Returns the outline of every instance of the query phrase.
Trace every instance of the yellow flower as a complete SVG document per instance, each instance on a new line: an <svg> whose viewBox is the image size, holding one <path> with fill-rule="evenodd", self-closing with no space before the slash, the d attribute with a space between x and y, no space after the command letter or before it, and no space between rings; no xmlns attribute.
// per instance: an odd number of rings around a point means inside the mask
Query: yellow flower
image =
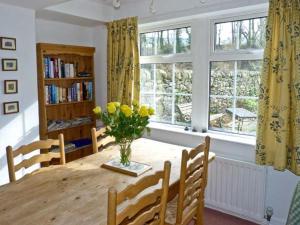
<svg viewBox="0 0 300 225"><path fill-rule="evenodd" d="M150 116L155 114L155 110L151 107L149 107L148 112Z"/></svg>
<svg viewBox="0 0 300 225"><path fill-rule="evenodd" d="M115 106L116 107L120 107L120 102L113 102Z"/></svg>
<svg viewBox="0 0 300 225"><path fill-rule="evenodd" d="M127 105L123 105L121 106L121 110L125 115L126 117L130 117L132 114L133 113L131 108Z"/></svg>
<svg viewBox="0 0 300 225"><path fill-rule="evenodd" d="M100 114L102 111L100 106L98 106L94 108L93 111L95 114Z"/></svg>
<svg viewBox="0 0 300 225"><path fill-rule="evenodd" d="M139 109L139 114L141 117L145 117L149 116L148 108L145 106L141 106L140 111Z"/></svg>
<svg viewBox="0 0 300 225"><path fill-rule="evenodd" d="M107 111L111 114L115 113L116 111L116 107L114 103L112 102L111 102L107 104Z"/></svg>

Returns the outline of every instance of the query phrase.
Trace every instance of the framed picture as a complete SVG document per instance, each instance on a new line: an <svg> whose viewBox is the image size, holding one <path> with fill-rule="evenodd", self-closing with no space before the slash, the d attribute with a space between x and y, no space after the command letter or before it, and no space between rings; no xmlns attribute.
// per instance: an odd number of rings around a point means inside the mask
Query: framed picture
<svg viewBox="0 0 300 225"><path fill-rule="evenodd" d="M18 113L19 111L19 102L17 101L13 101L15 102L4 102L3 104L3 108L4 114L9 114Z"/></svg>
<svg viewBox="0 0 300 225"><path fill-rule="evenodd" d="M16 80L4 80L4 93L7 94L14 94L18 93L18 81Z"/></svg>
<svg viewBox="0 0 300 225"><path fill-rule="evenodd" d="M0 37L0 48L4 50L16 50L16 39L14 38L4 37Z"/></svg>
<svg viewBox="0 0 300 225"><path fill-rule="evenodd" d="M2 71L17 71L17 59L2 59Z"/></svg>

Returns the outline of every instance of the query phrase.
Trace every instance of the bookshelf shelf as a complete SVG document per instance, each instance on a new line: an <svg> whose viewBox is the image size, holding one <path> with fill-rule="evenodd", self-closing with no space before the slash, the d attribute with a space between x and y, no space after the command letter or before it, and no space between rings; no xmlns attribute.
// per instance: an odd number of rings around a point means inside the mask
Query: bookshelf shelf
<svg viewBox="0 0 300 225"><path fill-rule="evenodd" d="M91 77L75 77L71 78L47 78L43 79L47 82L56 81L69 81L84 80L92 80L95 78Z"/></svg>
<svg viewBox="0 0 300 225"><path fill-rule="evenodd" d="M95 106L95 90L94 67L94 58L95 48L89 47L65 45L42 43L38 43L37 46L38 85L39 105L39 117L40 121L39 125L40 135L40 139L56 139L59 133L63 133L66 144L74 140L87 139L91 139L91 128L95 127L96 123L95 119L92 115L92 111ZM90 144L81 148L75 148L74 152L66 152L66 158L68 162L93 153ZM76 76L76 74L87 74L90 76L82 77Z"/></svg>
<svg viewBox="0 0 300 225"><path fill-rule="evenodd" d="M68 127L59 129L51 130L52 131L47 131L47 134L50 134L59 132L59 133L70 129L83 127L86 126L90 126L94 124L95 123L84 123L86 124L81 124Z"/></svg>
<svg viewBox="0 0 300 225"><path fill-rule="evenodd" d="M79 101L69 102L64 102L56 104L46 104L46 107L52 107L64 105L80 104L85 103L89 103L94 104L94 101L92 100L93 101L87 100L83 101Z"/></svg>

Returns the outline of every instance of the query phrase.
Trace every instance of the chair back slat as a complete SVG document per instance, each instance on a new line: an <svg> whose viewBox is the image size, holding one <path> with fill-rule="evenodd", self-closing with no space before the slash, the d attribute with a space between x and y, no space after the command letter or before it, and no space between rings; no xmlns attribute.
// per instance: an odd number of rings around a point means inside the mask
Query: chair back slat
<svg viewBox="0 0 300 225"><path fill-rule="evenodd" d="M52 160L54 158L60 158L60 153L54 153L50 152L46 154L42 154L36 155L28 159L23 160L22 162L16 165L15 166L15 172L16 172L21 169L24 168L26 169L34 165L35 164L43 162L48 162Z"/></svg>
<svg viewBox="0 0 300 225"><path fill-rule="evenodd" d="M156 172L155 174L144 177L135 184L129 186L125 189L119 193L115 190L111 188L108 193L108 225L142 225L147 224L160 225L164 225L165 216L168 193L169 182L170 176L170 171L171 163L167 161L164 165L164 170ZM117 209L119 205L126 206L121 212L117 213L118 211ZM127 202L135 200L134 203L130 204ZM141 193L143 193L141 197L139 197Z"/></svg>
<svg viewBox="0 0 300 225"><path fill-rule="evenodd" d="M210 141L210 137L206 137L205 142L199 145L195 148L189 151L183 150L182 154L181 169L179 192L177 206L176 223L181 225L188 224L193 217L197 217L197 225L203 225L203 218L204 196L204 192L207 182L208 158Z"/></svg>
<svg viewBox="0 0 300 225"><path fill-rule="evenodd" d="M48 140L38 141L33 142L27 145L24 145L17 149L18 150L13 151L13 156L16 157L19 155L25 155L34 151L38 149L48 149L52 147L53 146L59 146L59 140L55 140L49 139Z"/></svg>
<svg viewBox="0 0 300 225"><path fill-rule="evenodd" d="M92 128L91 131L92 141L93 149L93 153L97 153L99 150L99 148L103 147L111 143L113 143L115 142L115 138L110 136L107 136L105 132L106 132L106 128L102 128L97 131L96 128Z"/></svg>
<svg viewBox="0 0 300 225"><path fill-rule="evenodd" d="M157 224L162 224L160 223L161 219L159 218L160 206L161 205L156 205L149 210L141 214L141 215L131 222L128 223L128 225L144 225L151 221L151 222L156 221Z"/></svg>
<svg viewBox="0 0 300 225"><path fill-rule="evenodd" d="M134 198L137 195L143 190L147 188L155 185L163 178L164 174L164 172L163 171L159 171L154 174L143 178L136 183L137 184L132 184L128 186L128 187L118 194L117 203L118 204L126 200Z"/></svg>
<svg viewBox="0 0 300 225"><path fill-rule="evenodd" d="M21 169L23 168L26 169L38 163L51 161L54 158L59 158L60 160L60 164L64 164L66 163L65 159L64 140L63 134L58 135L58 140L53 140L51 139L32 142L31 144L25 145L15 150L10 146L7 146L6 150L7 156L8 169L10 182L12 182L16 181L16 177L15 173ZM14 163L14 158L21 155L24 156L28 154L37 150L44 150L49 149L53 146L58 146L59 148L59 153L50 152L41 154L35 155L27 159L23 159L21 162L16 165Z"/></svg>
<svg viewBox="0 0 300 225"><path fill-rule="evenodd" d="M153 204L157 203L162 193L162 189L158 189L153 192L142 197L136 202L133 204L131 204L125 209L121 212L119 214L117 218L117 223L123 221L127 216L129 220L130 219L133 218L136 214L149 205L153 205Z"/></svg>

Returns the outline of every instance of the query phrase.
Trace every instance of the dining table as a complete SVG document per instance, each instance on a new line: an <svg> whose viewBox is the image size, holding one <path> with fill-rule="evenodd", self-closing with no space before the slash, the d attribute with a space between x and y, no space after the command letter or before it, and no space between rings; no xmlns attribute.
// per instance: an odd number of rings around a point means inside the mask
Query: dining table
<svg viewBox="0 0 300 225"><path fill-rule="evenodd" d="M181 159L182 149L191 150L186 147L143 138L141 138L132 142L132 160L137 162L144 163L151 165L152 169L137 177L135 177L109 170L101 167L102 164L119 156L119 149L118 145L111 145L103 149L102 151L68 163L64 165L56 165L40 168L39 170L12 183L6 184L0 187L0 225L107 225L107 213L108 189L113 186L117 191L121 191L129 185L135 183L144 176L152 174L159 170L163 170L164 161L169 160L171 165L169 197L175 196L179 186ZM209 162L215 158L215 153L209 152Z"/></svg>

